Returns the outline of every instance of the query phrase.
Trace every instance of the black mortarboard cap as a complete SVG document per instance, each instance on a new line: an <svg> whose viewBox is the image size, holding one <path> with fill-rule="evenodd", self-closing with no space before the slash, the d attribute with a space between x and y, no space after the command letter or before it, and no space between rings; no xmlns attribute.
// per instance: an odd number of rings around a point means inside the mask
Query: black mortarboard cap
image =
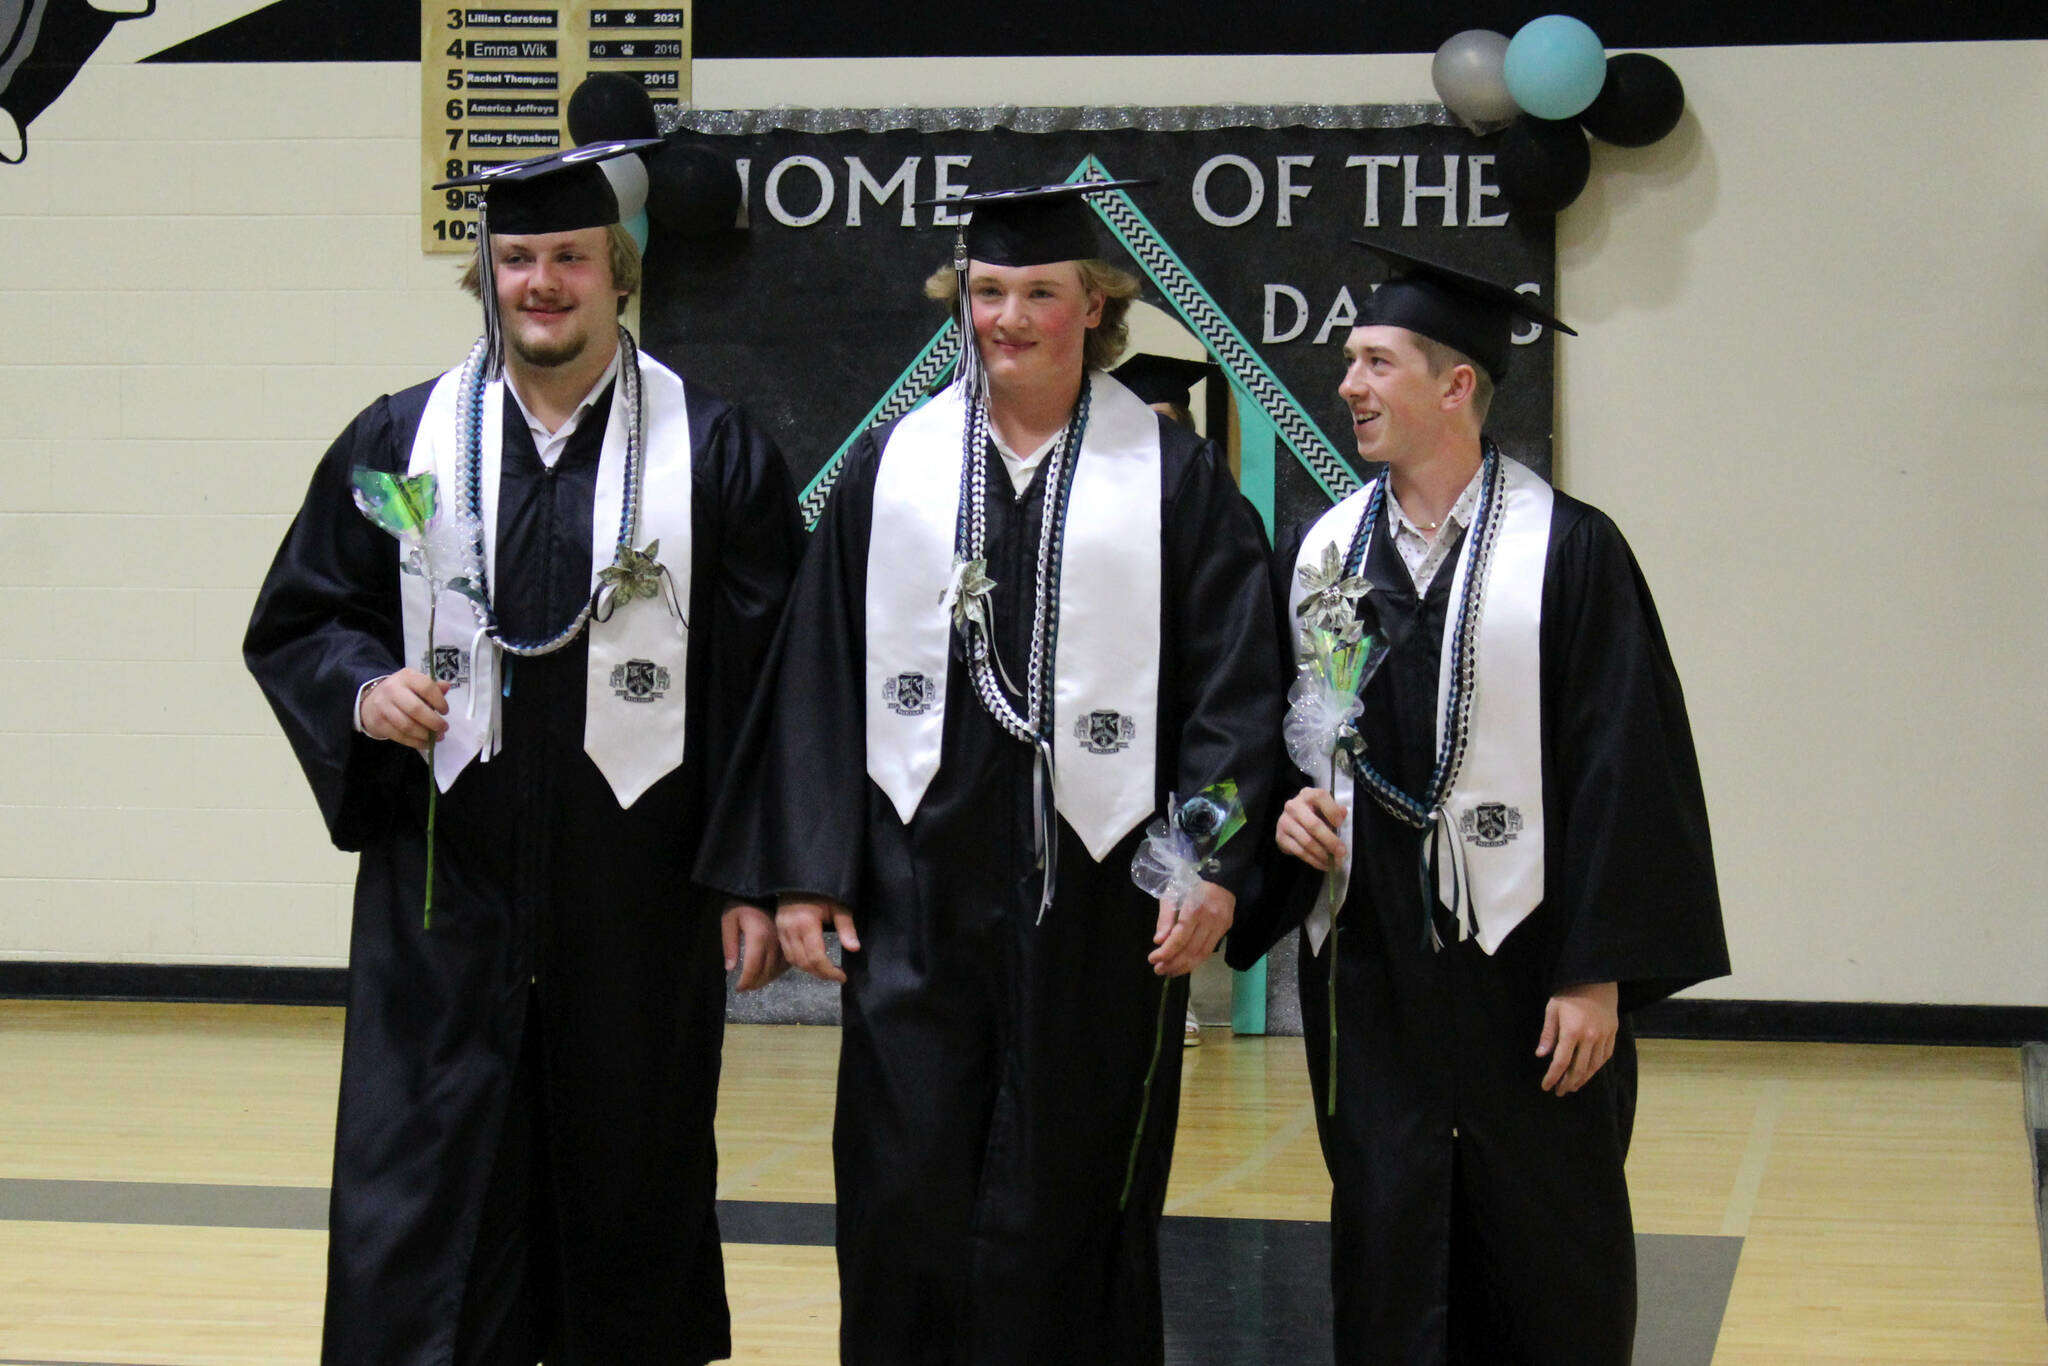
<svg viewBox="0 0 2048 1366"><path fill-rule="evenodd" d="M1511 338L1516 319L1534 322L1569 335L1578 335L1531 297L1503 285L1375 243L1354 239L1355 243L1383 258L1397 273L1375 291L1361 309L1357 326L1386 325L1403 327L1465 354L1497 381L1506 370L1512 350Z"/></svg>
<svg viewBox="0 0 2048 1366"><path fill-rule="evenodd" d="M1212 362L1141 353L1127 358L1112 374L1146 404L1171 403L1184 409L1190 406L1191 390L1196 383L1219 376L1222 369Z"/></svg>
<svg viewBox="0 0 2048 1366"><path fill-rule="evenodd" d="M520 161L483 168L471 174L435 184L435 190L480 184L485 190L485 225L492 234L536 235L607 226L621 222L617 198L599 163L618 156L660 145L659 138L636 138L597 143Z"/></svg>
<svg viewBox="0 0 2048 1366"><path fill-rule="evenodd" d="M1065 182L1054 185L974 192L956 197L921 202L973 214L964 231L967 258L988 264L1009 267L1028 267L1064 261L1096 258L1102 255L1094 211L1084 202L1087 194L1144 185L1151 181L1126 179Z"/></svg>

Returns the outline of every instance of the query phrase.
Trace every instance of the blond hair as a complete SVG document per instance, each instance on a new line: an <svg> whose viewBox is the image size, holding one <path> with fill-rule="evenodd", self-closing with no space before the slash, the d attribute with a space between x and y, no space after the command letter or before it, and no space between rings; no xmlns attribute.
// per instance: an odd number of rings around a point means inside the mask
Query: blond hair
<svg viewBox="0 0 2048 1366"><path fill-rule="evenodd" d="M1142 284L1136 275L1104 260L1089 258L1074 261L1083 291L1102 294L1104 301L1100 322L1088 331L1084 340L1084 366L1089 369L1110 369L1128 345L1128 314L1131 301L1138 296ZM957 306L959 282L951 263L942 265L925 280L924 291L927 297L952 307Z"/></svg>

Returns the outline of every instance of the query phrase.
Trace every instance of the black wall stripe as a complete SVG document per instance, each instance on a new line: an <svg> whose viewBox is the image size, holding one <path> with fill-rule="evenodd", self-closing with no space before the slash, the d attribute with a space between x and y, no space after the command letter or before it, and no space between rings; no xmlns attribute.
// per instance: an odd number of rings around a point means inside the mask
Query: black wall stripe
<svg viewBox="0 0 2048 1366"><path fill-rule="evenodd" d="M1004 5L912 0L881 6L821 0L769 5L713 0L695 16L695 56L721 58L1428 53L1461 28L1490 28L1509 33L1530 19L1560 10L1557 0L1470 0L1457 7L1415 0L1347 0L1325 5L1274 5L1262 0L1130 0L1110 7L1091 0L1044 0ZM1610 49L2048 39L2048 5L2035 0L1932 4L1919 0L1834 0L1805 4L1736 4L1725 0L1646 4L1638 0L1579 0L1564 8L1590 24ZM149 58L158 62L418 61L419 9L399 0L282 0Z"/></svg>
<svg viewBox="0 0 2048 1366"><path fill-rule="evenodd" d="M1635 1028L1644 1037L1769 1041L2006 1046L2048 1040L2048 1007L1841 1002L1680 999L1664 1001L1636 1013Z"/></svg>
<svg viewBox="0 0 2048 1366"><path fill-rule="evenodd" d="M1882 1003L1676 999L1639 1011L1634 1021L1640 1036L1731 1040L2007 1046L2048 1040L2048 1007ZM126 1000L283 1005L342 1005L346 998L346 971L341 969L250 966L56 962L0 959L0 999Z"/></svg>

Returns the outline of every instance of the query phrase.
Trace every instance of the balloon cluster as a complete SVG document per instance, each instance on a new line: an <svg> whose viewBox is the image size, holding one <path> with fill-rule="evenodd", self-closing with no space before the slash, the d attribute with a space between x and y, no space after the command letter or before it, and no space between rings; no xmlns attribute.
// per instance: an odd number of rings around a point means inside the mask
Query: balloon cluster
<svg viewBox="0 0 2048 1366"><path fill-rule="evenodd" d="M1501 133L1495 167L1502 196L1513 207L1529 213L1555 214L1576 200L1591 174L1587 134L1617 146L1640 147L1656 142L1676 127L1684 108L1683 84L1668 65L1647 53L1626 53L1607 58L1598 36L1582 20L1555 13L1528 22L1511 39L1491 30L1469 30L1453 36L1437 51L1430 70L1436 91L1450 112L1477 134Z"/></svg>
<svg viewBox="0 0 2048 1366"><path fill-rule="evenodd" d="M665 234L701 238L734 227L740 207L740 184L734 165L708 148L672 139L650 152L620 156L600 163L619 201L621 221L644 253L652 226L658 224ZM608 72L589 75L571 95L567 112L569 134L576 146L611 140L661 136L652 100L638 81L622 73Z"/></svg>

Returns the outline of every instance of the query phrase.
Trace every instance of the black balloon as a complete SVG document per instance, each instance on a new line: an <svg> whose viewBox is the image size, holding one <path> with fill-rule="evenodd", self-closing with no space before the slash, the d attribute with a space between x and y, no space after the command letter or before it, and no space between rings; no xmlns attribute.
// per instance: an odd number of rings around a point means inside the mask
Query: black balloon
<svg viewBox="0 0 2048 1366"><path fill-rule="evenodd" d="M1677 125L1684 108L1684 91L1679 77L1665 62L1647 53L1622 53L1609 58L1604 85L1596 100L1578 116L1580 124L1593 136L1611 144L1628 147L1648 146L1668 134Z"/></svg>
<svg viewBox="0 0 2048 1366"><path fill-rule="evenodd" d="M571 93L566 116L571 139L578 146L601 142L660 136L653 102L640 82L619 72L602 72L590 75Z"/></svg>
<svg viewBox="0 0 2048 1366"><path fill-rule="evenodd" d="M1555 214L1574 202L1586 185L1590 174L1590 147L1576 120L1546 120L1523 114L1501 136L1495 167L1500 192L1512 208L1535 214Z"/></svg>
<svg viewBox="0 0 2048 1366"><path fill-rule="evenodd" d="M699 144L671 141L649 157L649 188L647 209L651 220L665 232L688 237L702 237L734 227L740 207L740 186L736 168L730 160Z"/></svg>

